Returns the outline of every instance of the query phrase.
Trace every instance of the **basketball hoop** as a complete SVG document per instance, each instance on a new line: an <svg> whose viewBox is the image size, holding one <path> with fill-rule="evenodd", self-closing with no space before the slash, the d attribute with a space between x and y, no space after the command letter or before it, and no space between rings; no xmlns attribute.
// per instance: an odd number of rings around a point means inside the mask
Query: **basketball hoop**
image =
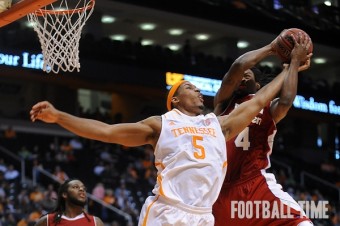
<svg viewBox="0 0 340 226"><path fill-rule="evenodd" d="M51 71L57 74L59 70L71 72L75 70L80 71L79 54L79 45L82 29L84 27L85 23L92 13L94 8L95 0L69 0L60 0L35 11L27 15L29 21L38 35L42 50L44 63L43 64L43 70L49 73Z"/></svg>

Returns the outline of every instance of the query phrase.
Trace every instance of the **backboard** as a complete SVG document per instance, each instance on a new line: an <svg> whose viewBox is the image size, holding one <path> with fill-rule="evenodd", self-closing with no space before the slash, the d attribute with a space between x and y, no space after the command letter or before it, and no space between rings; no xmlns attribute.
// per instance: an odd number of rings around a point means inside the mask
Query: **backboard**
<svg viewBox="0 0 340 226"><path fill-rule="evenodd" d="M58 0L22 0L14 4L13 2L13 4L9 9L1 13L0 14L0 27L6 26L6 25L11 23L27 15L28 14L33 12L47 5L57 1Z"/></svg>

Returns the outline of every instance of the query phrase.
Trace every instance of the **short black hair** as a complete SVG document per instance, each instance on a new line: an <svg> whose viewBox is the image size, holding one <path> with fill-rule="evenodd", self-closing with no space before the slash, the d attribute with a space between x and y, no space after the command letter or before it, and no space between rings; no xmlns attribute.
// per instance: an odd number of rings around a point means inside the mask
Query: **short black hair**
<svg viewBox="0 0 340 226"><path fill-rule="evenodd" d="M263 74L261 70L256 67L253 67L249 69L253 72L254 76L256 82L260 82L262 80L263 76Z"/></svg>
<svg viewBox="0 0 340 226"><path fill-rule="evenodd" d="M263 76L259 82L261 86L262 87L263 87L272 81L277 75L275 74L267 74L263 75Z"/></svg>

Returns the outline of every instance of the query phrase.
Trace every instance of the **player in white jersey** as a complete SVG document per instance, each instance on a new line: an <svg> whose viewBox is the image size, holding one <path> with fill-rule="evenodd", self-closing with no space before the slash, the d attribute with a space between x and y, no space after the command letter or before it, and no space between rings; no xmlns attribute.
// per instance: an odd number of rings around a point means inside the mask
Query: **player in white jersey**
<svg viewBox="0 0 340 226"><path fill-rule="evenodd" d="M153 191L154 195L146 200L140 215L139 226L161 226L168 225L185 226L189 225L202 226L214 226L214 219L212 212L212 206L216 199L224 179L226 163L226 148L225 141L241 132L246 127L262 108L268 104L278 93L286 76L290 74L290 70L296 70L297 64L292 64L287 67L268 85L264 87L250 100L242 104L230 114L217 117L212 113L204 116L201 112L204 110L203 97L199 90L194 85L187 81L180 81L171 88L167 100L167 107L170 112L160 116L152 116L136 123L123 123L111 125L95 120L77 117L55 109L53 105L46 101L35 104L30 111L32 121L39 120L49 123L56 123L79 136L104 142L115 143L127 146L138 146L149 144L154 147L156 159L155 163L158 170L157 183Z"/></svg>

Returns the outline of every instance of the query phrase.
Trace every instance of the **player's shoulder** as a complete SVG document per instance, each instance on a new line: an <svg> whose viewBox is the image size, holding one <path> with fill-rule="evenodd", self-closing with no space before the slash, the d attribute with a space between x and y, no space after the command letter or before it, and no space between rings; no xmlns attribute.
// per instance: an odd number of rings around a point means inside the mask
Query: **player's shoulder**
<svg viewBox="0 0 340 226"><path fill-rule="evenodd" d="M103 222L99 217L93 216L95 220L96 224L96 226L104 226L104 223Z"/></svg>
<svg viewBox="0 0 340 226"><path fill-rule="evenodd" d="M185 117L183 113L177 109L175 108L163 114L162 117L163 118L166 120L181 120L182 117Z"/></svg>
<svg viewBox="0 0 340 226"><path fill-rule="evenodd" d="M140 123L149 125L152 124L156 123L160 123L162 119L161 120L161 116L151 116L149 117L144 119L140 121Z"/></svg>
<svg viewBox="0 0 340 226"><path fill-rule="evenodd" d="M34 226L47 226L48 224L47 220L48 222L48 215L45 215L43 216L38 220Z"/></svg>

